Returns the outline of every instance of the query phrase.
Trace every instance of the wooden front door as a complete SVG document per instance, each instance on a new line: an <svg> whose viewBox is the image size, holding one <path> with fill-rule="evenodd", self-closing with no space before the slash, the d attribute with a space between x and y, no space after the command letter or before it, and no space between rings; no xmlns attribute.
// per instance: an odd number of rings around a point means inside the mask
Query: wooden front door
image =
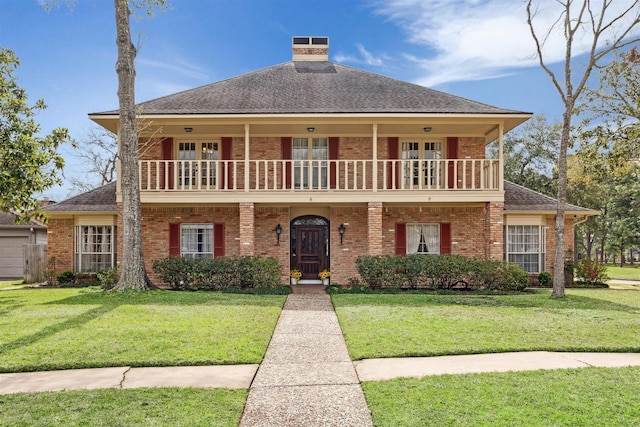
<svg viewBox="0 0 640 427"><path fill-rule="evenodd" d="M329 250L329 232L328 221L323 218L310 216L298 218L292 222L291 249L291 268L299 270L303 273L302 279L307 280L318 280L318 273L324 269L328 269Z"/></svg>

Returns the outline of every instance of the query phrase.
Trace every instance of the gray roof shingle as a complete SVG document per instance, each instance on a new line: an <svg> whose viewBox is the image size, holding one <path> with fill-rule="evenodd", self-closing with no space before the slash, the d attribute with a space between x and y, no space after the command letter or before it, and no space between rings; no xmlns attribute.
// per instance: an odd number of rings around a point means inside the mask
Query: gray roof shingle
<svg viewBox="0 0 640 427"><path fill-rule="evenodd" d="M504 180L505 200L505 211L555 211L557 208L557 200L517 184ZM594 210L570 204L566 204L566 211L586 212L594 212Z"/></svg>
<svg viewBox="0 0 640 427"><path fill-rule="evenodd" d="M441 113L464 114L530 114L492 106L410 83L328 61L309 62L305 61L291 61L264 69L182 92L155 99L139 104L142 114L152 115L173 114L282 114L307 113ZM91 115L117 115L119 111L113 110Z"/></svg>
<svg viewBox="0 0 640 427"><path fill-rule="evenodd" d="M0 212L0 228L24 227L43 228L47 228L33 220L27 222L23 222L16 224L15 220L17 215L10 213L4 212Z"/></svg>
<svg viewBox="0 0 640 427"><path fill-rule="evenodd" d="M111 212L116 213L117 209L116 200L116 183L113 182L55 204L49 205L43 209L47 212Z"/></svg>

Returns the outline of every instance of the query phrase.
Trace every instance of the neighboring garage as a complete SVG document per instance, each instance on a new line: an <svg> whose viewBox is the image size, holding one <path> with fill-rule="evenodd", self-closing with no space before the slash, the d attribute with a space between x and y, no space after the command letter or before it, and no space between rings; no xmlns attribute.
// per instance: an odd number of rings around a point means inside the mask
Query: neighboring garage
<svg viewBox="0 0 640 427"><path fill-rule="evenodd" d="M0 279L21 279L23 276L23 245L28 244L46 244L47 238L46 231L46 227L39 224L33 221L27 224L15 224L15 215L7 213L0 213Z"/></svg>

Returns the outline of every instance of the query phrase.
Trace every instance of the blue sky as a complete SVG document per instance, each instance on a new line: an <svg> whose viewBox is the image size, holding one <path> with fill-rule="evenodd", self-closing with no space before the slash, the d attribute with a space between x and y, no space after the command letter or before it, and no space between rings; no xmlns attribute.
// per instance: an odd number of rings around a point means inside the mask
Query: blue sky
<svg viewBox="0 0 640 427"><path fill-rule="evenodd" d="M542 72L534 55L534 45L527 26L524 2L519 0L168 0L170 8L151 18L132 19L132 34L139 51L137 61L136 101L140 102L271 66L291 60L291 37L309 35L328 36L330 40L330 60L447 92L500 107L546 115L550 120L561 119L562 104L547 75ZM21 62L16 75L32 101L43 97L49 108L36 117L45 133L56 127L67 127L74 138L81 139L94 126L86 114L117 108L115 24L112 0L77 0L69 7L63 0L48 13L38 0L0 0L0 44L15 51ZM551 33L544 52L549 58L560 60L563 54L562 35ZM542 0L543 7L536 18L541 28L548 26L556 14L550 0ZM82 164L75 159L71 148L62 150L67 159L66 176L82 173ZM50 190L46 195L57 200L65 199L70 190L65 186Z"/></svg>

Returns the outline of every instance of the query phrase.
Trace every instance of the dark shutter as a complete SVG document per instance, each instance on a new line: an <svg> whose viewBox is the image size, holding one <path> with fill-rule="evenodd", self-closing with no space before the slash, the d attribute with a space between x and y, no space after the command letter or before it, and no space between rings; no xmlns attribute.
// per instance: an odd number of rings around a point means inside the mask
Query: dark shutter
<svg viewBox="0 0 640 427"><path fill-rule="evenodd" d="M395 223L395 254L405 256L407 248L406 247L406 223Z"/></svg>
<svg viewBox="0 0 640 427"><path fill-rule="evenodd" d="M292 172L291 174L292 169L290 160L292 159L292 137L281 137L281 158L286 161L284 170L285 176L286 187L284 188L291 189Z"/></svg>
<svg viewBox="0 0 640 427"><path fill-rule="evenodd" d="M169 223L169 256L181 256L180 245L180 223Z"/></svg>
<svg viewBox="0 0 640 427"><path fill-rule="evenodd" d="M387 189L397 189L399 186L399 178L400 166L399 162L389 162L387 166ZM389 160L397 160L399 157L399 137L388 137L387 141L388 147L388 156L387 156ZM393 164L395 164L395 175L393 172Z"/></svg>
<svg viewBox="0 0 640 427"><path fill-rule="evenodd" d="M220 188L225 189L229 189L233 187L232 177L233 169L230 162L223 162L227 160L232 160L232 137L221 137L221 160L223 160L222 165L221 174L222 180Z"/></svg>
<svg viewBox="0 0 640 427"><path fill-rule="evenodd" d="M166 186L169 189L173 189L173 163L169 163L165 169L165 164L163 163L160 169L160 180L161 178L160 187L161 189L165 189ZM161 152L162 160L173 160L173 138L164 138L161 142ZM166 182L169 185L165 185Z"/></svg>
<svg viewBox="0 0 640 427"><path fill-rule="evenodd" d="M225 255L225 231L223 223L215 223L213 228L214 237L213 235L214 247L214 258L221 257Z"/></svg>
<svg viewBox="0 0 640 427"><path fill-rule="evenodd" d="M328 152L329 160L339 160L339 137L329 137L328 142ZM337 162L330 162L330 188L335 190L337 183Z"/></svg>
<svg viewBox="0 0 640 427"><path fill-rule="evenodd" d="M458 137L447 137L447 159L458 159ZM455 178L455 162L448 162L448 188L453 188L457 187L457 183L454 182Z"/></svg>
<svg viewBox="0 0 640 427"><path fill-rule="evenodd" d="M451 230L451 223L440 223L440 254L451 254L452 247Z"/></svg>

